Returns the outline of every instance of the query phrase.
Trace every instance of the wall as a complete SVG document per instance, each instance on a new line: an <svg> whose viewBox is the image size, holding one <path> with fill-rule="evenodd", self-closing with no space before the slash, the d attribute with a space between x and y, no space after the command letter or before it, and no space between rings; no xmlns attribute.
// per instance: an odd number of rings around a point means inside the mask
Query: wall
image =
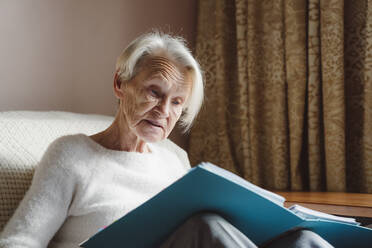
<svg viewBox="0 0 372 248"><path fill-rule="evenodd" d="M170 31L184 36L192 47L194 42L196 22L196 0L159 0L155 1L139 0L37 0L30 1L23 0L0 0L0 111L9 110L58 110L88 113L95 113L113 115L116 109L116 102L112 92L112 82L116 58L131 40L140 34L153 28L161 28L165 31Z"/></svg>

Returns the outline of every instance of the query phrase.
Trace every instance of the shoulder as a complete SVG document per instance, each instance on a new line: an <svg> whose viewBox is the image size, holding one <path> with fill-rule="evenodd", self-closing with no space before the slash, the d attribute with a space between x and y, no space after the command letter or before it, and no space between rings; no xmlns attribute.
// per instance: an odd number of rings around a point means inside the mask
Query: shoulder
<svg viewBox="0 0 372 248"><path fill-rule="evenodd" d="M85 158L90 158L89 154L93 153L90 148L86 140L88 137L82 134L78 134L72 135L63 136L59 138L54 141L49 145L40 162L39 166L58 167L64 169L71 169L76 162Z"/></svg>
<svg viewBox="0 0 372 248"><path fill-rule="evenodd" d="M187 153L187 152L180 147L172 141L168 139L166 139L153 144L155 145L162 148L178 157L178 158L186 169L187 169L191 168Z"/></svg>
<svg viewBox="0 0 372 248"><path fill-rule="evenodd" d="M87 144L85 140L88 137L82 134L77 134L73 135L68 135L60 137L52 142L49 146L45 154L49 154L59 156L72 156L75 154L80 154L79 152L82 150L87 150L88 148Z"/></svg>

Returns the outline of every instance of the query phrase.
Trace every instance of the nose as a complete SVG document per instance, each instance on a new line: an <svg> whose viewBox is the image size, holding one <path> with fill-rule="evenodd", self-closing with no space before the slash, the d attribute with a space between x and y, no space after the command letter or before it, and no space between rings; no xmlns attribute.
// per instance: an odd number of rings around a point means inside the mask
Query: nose
<svg viewBox="0 0 372 248"><path fill-rule="evenodd" d="M170 105L171 104L169 99L168 99L165 98L160 101L159 102L159 103L157 107L157 111L159 115L160 118L165 118L169 117Z"/></svg>

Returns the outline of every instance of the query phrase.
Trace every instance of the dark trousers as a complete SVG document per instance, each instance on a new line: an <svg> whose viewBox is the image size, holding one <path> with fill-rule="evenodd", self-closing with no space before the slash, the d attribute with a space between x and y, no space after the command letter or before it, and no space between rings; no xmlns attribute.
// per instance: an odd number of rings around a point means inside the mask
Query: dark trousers
<svg viewBox="0 0 372 248"><path fill-rule="evenodd" d="M160 247L161 248L176 248L180 247L185 248L207 248L211 247L216 248L256 248L257 246L252 241L236 228L219 215L207 213L208 214L199 214L192 217L174 231ZM263 246L269 248L322 248L334 247L315 233L308 230L295 230L281 235Z"/></svg>

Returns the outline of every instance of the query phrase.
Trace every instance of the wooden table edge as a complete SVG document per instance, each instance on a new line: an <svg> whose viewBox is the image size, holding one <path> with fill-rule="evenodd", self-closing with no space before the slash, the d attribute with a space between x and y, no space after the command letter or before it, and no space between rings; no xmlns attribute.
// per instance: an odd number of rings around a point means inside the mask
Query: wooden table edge
<svg viewBox="0 0 372 248"><path fill-rule="evenodd" d="M331 214L353 217L365 217L372 218L372 208L367 207L345 206L326 204L309 203L297 202L286 201L284 204L285 207L289 207L296 204L315 210Z"/></svg>

